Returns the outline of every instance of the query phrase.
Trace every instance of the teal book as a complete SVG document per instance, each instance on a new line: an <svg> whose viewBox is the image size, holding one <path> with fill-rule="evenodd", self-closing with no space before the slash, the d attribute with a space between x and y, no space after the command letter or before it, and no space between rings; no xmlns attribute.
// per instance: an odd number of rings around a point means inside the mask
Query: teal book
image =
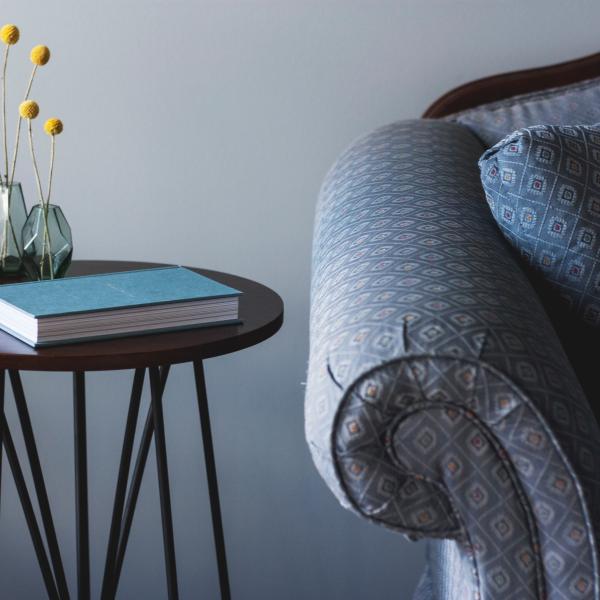
<svg viewBox="0 0 600 600"><path fill-rule="evenodd" d="M239 291L183 267L174 266L139 270L6 285L0 285L0 328L33 346L51 345L126 335L136 335L230 323L238 323Z"/></svg>

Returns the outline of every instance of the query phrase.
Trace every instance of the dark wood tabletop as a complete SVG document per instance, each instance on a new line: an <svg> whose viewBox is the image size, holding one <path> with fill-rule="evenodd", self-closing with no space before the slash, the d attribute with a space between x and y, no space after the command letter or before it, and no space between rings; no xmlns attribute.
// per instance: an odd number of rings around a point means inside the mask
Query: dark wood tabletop
<svg viewBox="0 0 600 600"><path fill-rule="evenodd" d="M85 371L126 369L173 364L208 358L229 353L252 346L272 336L281 327L283 320L283 302L277 293L265 286L248 279L220 272L189 267L195 271L241 291L240 304L240 314L241 324L210 327L174 332L126 337L107 340L63 345L36 349L29 346L7 333L0 330L0 369L38 370L47 371ZM165 266L155 263L116 261L97 261L79 260L72 263L67 276L95 274Z"/></svg>

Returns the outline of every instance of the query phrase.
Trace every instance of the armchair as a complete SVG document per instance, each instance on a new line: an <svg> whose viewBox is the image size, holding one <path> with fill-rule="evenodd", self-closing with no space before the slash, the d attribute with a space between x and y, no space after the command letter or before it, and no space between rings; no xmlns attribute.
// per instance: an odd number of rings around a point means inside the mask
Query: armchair
<svg viewBox="0 0 600 600"><path fill-rule="evenodd" d="M497 77L466 85L438 100L421 119L395 123L362 137L343 153L326 177L318 202L313 249L310 334L311 343L306 401L306 435L316 467L341 504L366 519L416 539L429 538L427 570L416 593L419 600L600 599L597 544L600 522L600 432L589 400L600 385L590 368L585 371L586 394L572 364L582 353L565 323L558 323L503 238L491 216L480 183L476 161L487 146L454 112L510 96L512 91L539 94L553 84L572 84L600 71L600 54L570 64Z"/></svg>

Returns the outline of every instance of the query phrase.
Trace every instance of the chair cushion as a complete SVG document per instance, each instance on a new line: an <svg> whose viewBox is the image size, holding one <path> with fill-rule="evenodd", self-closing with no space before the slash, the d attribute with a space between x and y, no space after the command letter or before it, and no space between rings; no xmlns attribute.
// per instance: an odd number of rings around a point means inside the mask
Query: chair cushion
<svg viewBox="0 0 600 600"><path fill-rule="evenodd" d="M467 127L480 138L486 147L490 147L516 129L542 124L567 125L574 123L598 123L600 119L600 78L595 78L574 84L516 96L496 102L486 104L446 117L446 120L459 123Z"/></svg>
<svg viewBox="0 0 600 600"><path fill-rule="evenodd" d="M593 126L536 126L516 131L484 153L479 162L482 181L488 203L497 222L504 235L526 263L544 280L550 283L557 298L574 313L594 327L600 326L600 262L597 257L600 246L600 128Z"/></svg>

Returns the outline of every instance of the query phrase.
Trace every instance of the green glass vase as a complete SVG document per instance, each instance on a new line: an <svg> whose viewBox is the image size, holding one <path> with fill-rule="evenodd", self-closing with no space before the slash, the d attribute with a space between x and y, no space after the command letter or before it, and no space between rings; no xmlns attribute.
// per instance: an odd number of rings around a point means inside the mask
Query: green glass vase
<svg viewBox="0 0 600 600"><path fill-rule="evenodd" d="M65 275L71 262L73 246L71 229L60 207L51 203L46 209L39 204L33 207L22 230L23 258L23 263L28 276L32 279L38 280L59 278Z"/></svg>
<svg viewBox="0 0 600 600"><path fill-rule="evenodd" d="M23 250L21 233L27 217L23 194L20 183L13 183L10 187L2 182L0 186L0 276L12 276L17 275L21 272L23 264Z"/></svg>

